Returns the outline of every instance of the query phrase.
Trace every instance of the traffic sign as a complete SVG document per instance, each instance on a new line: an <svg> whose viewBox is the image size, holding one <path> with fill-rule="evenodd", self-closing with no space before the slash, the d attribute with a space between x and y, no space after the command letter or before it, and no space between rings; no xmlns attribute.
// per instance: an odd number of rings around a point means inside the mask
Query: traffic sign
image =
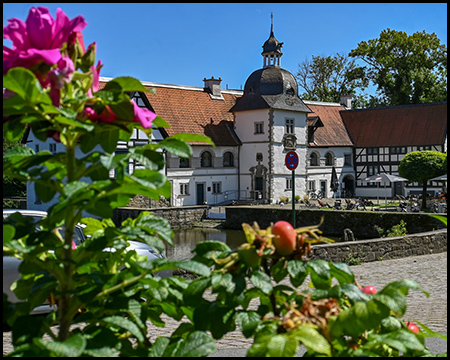
<svg viewBox="0 0 450 360"><path fill-rule="evenodd" d="M290 170L294 170L297 168L299 161L297 153L294 151L289 151L286 155L285 159L285 163L286 167Z"/></svg>

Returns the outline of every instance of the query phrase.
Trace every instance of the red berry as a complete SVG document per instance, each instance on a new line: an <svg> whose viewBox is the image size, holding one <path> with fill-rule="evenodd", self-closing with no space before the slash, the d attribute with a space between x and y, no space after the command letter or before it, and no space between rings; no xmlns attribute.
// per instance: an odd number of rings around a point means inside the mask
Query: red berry
<svg viewBox="0 0 450 360"><path fill-rule="evenodd" d="M291 224L285 221L278 221L273 225L272 230L272 234L276 236L274 236L274 243L275 247L279 254L284 255L289 255L295 250L296 246L296 239L297 235L295 230Z"/></svg>
<svg viewBox="0 0 450 360"><path fill-rule="evenodd" d="M407 325L408 329L417 334L419 333L419 329L416 324L415 324L412 322L406 322L405 324Z"/></svg>
<svg viewBox="0 0 450 360"><path fill-rule="evenodd" d="M376 288L373 286L366 286L362 288L361 291L367 294L376 294L377 292Z"/></svg>

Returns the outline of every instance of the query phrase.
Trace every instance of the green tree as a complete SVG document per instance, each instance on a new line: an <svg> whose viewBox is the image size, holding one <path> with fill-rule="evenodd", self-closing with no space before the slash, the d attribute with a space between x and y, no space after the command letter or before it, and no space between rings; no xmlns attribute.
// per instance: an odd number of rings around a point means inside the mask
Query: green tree
<svg viewBox="0 0 450 360"><path fill-rule="evenodd" d="M426 209L427 182L432 178L445 174L447 171L446 165L447 161L446 162L447 155L437 151L417 151L407 154L401 161L399 167L399 175L406 178L412 182L417 182L423 185L422 198L422 210Z"/></svg>
<svg viewBox="0 0 450 360"><path fill-rule="evenodd" d="M367 103L367 95L360 91L356 91L359 87L363 92L369 83L362 68L357 66L354 60L349 60L348 56L337 53L335 56L312 56L312 60L307 59L298 65L298 71L296 76L299 87L306 91L300 97L306 100L333 102L340 102L341 96L347 95L351 95L353 99L353 106L358 107L364 107Z"/></svg>
<svg viewBox="0 0 450 360"><path fill-rule="evenodd" d="M447 95L447 46L441 43L435 33L428 34L424 31L408 35L404 32L388 29L382 31L379 38L360 42L357 47L350 52L348 56L362 59L369 67L363 67L365 74L377 87L380 97L379 105L404 105L446 101Z"/></svg>
<svg viewBox="0 0 450 360"><path fill-rule="evenodd" d="M5 175L3 175L3 198L8 198L14 196L26 196L26 182L15 179ZM3 135L3 156L12 149L16 147L21 145L20 141L12 142L7 139ZM5 206L9 207L10 205Z"/></svg>

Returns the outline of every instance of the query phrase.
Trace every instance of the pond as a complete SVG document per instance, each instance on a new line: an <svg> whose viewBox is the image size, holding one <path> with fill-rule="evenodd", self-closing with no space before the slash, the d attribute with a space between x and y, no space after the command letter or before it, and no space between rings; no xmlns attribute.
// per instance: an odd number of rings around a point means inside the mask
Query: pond
<svg viewBox="0 0 450 360"><path fill-rule="evenodd" d="M221 241L225 243L233 250L246 241L246 240L243 230L230 230L220 229L222 230L199 228L190 228L188 229L174 229L173 246L167 245L166 248L166 257L171 260L190 260L195 255L191 251L193 250L198 242L209 240ZM340 239L334 238L335 241Z"/></svg>
<svg viewBox="0 0 450 360"><path fill-rule="evenodd" d="M195 255L191 251L193 250L198 242L209 240L220 241L225 243L233 250L246 241L243 231L239 230L221 230L198 228L191 228L187 229L174 229L173 246L167 245L166 248L166 255L169 260L189 260Z"/></svg>

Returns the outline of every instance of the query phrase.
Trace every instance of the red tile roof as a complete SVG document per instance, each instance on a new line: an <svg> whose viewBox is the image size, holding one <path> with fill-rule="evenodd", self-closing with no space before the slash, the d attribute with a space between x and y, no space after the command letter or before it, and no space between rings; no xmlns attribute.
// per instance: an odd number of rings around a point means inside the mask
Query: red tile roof
<svg viewBox="0 0 450 360"><path fill-rule="evenodd" d="M357 147L401 146L419 146L444 144L447 130L447 103L441 103L414 105L380 108L342 111L341 115L352 140Z"/></svg>
<svg viewBox="0 0 450 360"><path fill-rule="evenodd" d="M145 87L155 89L157 93L145 93L155 113L169 123L171 127L165 129L169 136L178 133L191 133L209 136L217 146L234 146L239 144L239 140L235 134L233 128L234 115L229 111L236 102L238 96L232 92L222 91L223 100L213 100L207 91L200 87L174 86L159 84L155 83ZM106 83L100 83L100 89L102 89ZM205 143L190 142L193 144L201 144L205 145Z"/></svg>
<svg viewBox="0 0 450 360"><path fill-rule="evenodd" d="M305 103L311 110L313 112L308 114L308 119L318 116L323 124L325 126L317 128L314 134L315 146L353 146L351 139L349 137L339 112L346 109L345 108L336 104L331 104L316 102L304 101ZM309 144L313 146L314 144Z"/></svg>

